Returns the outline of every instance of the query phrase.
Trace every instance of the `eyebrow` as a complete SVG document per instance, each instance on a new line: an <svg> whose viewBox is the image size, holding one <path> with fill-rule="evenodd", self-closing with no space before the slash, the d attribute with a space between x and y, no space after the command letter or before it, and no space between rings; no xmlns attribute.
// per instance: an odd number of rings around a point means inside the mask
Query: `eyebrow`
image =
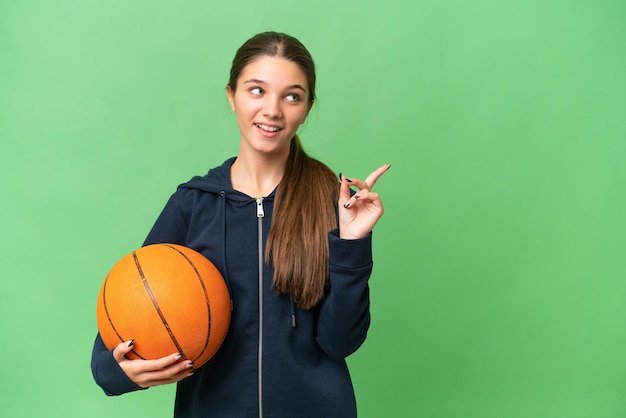
<svg viewBox="0 0 626 418"><path fill-rule="evenodd" d="M249 79L245 81L241 84L265 84L267 83L262 80L256 79ZM302 85L298 84L294 84L294 85L287 86L286 90L287 89L299 89L306 93L307 91Z"/></svg>

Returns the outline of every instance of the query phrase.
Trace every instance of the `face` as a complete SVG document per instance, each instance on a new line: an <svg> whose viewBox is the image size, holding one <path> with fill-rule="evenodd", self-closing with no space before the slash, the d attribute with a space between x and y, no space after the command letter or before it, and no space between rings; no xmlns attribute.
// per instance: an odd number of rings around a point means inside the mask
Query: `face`
<svg viewBox="0 0 626 418"><path fill-rule="evenodd" d="M236 119L241 135L240 152L253 152L268 155L288 155L290 143L298 128L305 120L311 107L309 100L308 82L304 73L296 63L278 57L262 56L245 66L237 82L237 87L235 91L227 86L227 95L232 111L236 113Z"/></svg>

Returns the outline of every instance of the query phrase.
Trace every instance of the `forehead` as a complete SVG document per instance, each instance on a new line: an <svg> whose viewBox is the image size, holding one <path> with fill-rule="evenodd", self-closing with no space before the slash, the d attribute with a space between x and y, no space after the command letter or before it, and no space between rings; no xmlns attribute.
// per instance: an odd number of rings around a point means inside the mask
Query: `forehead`
<svg viewBox="0 0 626 418"><path fill-rule="evenodd" d="M298 84L305 88L309 87L306 75L296 63L283 58L264 55L247 64L243 69L238 80L237 84L240 85L250 80L256 80L279 87L290 86Z"/></svg>

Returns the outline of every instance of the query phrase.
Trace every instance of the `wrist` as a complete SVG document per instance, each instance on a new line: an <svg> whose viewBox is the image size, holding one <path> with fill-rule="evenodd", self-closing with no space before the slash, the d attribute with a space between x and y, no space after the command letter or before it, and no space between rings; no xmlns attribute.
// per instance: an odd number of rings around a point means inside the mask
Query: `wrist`
<svg viewBox="0 0 626 418"><path fill-rule="evenodd" d="M347 232L342 232L340 229L339 234L339 238L345 240L354 240L363 238L366 235L358 235Z"/></svg>

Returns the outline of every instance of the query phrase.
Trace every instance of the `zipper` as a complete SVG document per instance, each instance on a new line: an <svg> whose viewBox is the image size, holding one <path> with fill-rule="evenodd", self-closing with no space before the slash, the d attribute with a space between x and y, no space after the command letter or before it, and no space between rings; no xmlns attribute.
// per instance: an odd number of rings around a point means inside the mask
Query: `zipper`
<svg viewBox="0 0 626 418"><path fill-rule="evenodd" d="M258 400L259 418L262 418L263 414L262 401L262 369L263 363L262 359L263 351L263 277L263 219L265 215L263 205L263 198L257 198L256 201L257 216L258 222L258 269L259 273L258 282L259 308L259 326L258 349Z"/></svg>

